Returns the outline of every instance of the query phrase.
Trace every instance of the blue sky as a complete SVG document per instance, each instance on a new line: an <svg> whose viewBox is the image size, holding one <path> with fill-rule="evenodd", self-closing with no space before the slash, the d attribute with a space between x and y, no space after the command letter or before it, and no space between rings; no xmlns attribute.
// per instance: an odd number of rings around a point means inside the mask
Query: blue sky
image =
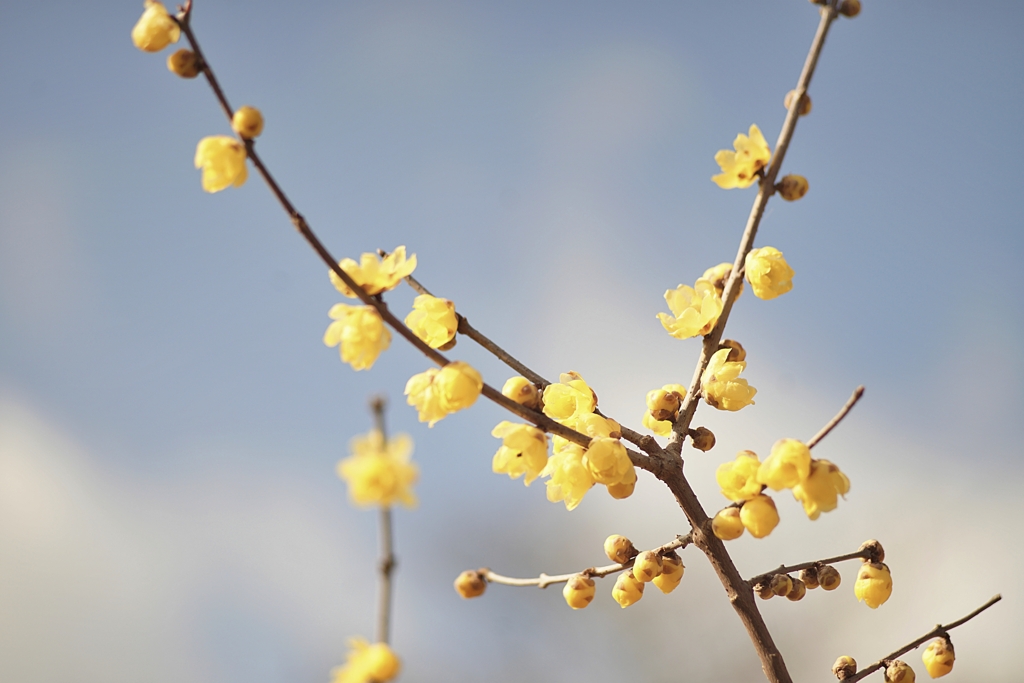
<svg viewBox="0 0 1024 683"><path fill-rule="evenodd" d="M489 470L499 409L483 403L427 429L400 395L407 378L429 364L397 339L371 372L354 372L319 341L338 295L259 179L216 195L203 194L191 160L199 138L230 131L204 82L180 80L129 41L139 3L4 3L0 36L0 498L0 679L263 681L324 680L351 636L373 632L375 515L349 507L333 469L351 437L369 428L368 396L390 396L390 425L413 436L422 473L417 511L397 513L399 567L395 643L407 662L402 680L612 678L758 680L759 665L705 562L694 550L680 591L620 611L601 584L595 606L574 614L556 592L492 588L481 601L458 601L449 583L461 569L486 565L509 575L570 571L600 562L603 536L620 532L652 547L687 529L666 490L642 473L635 497L619 503L594 490L572 514ZM637 429L647 389L690 378L699 343L669 339L655 319L665 291L732 257L755 191L721 191L711 181L714 153L755 122L774 141L818 18L805 1L717 3L199 2L194 27L233 104L259 106L268 121L257 148L289 194L338 258L403 244L419 258L418 278L544 376L576 369L597 389L603 410ZM812 189L800 203L771 202L757 243L782 249L797 273L793 292L770 303L743 296L728 329L747 349L758 405L736 414L697 413L720 439L716 450L687 460L687 473L709 510L721 505L713 469L743 448L765 453L777 437L810 437L861 383L867 395L850 419L820 447L854 482L846 503L812 524L781 495L782 526L767 540L740 539L731 546L743 574L851 550L871 536L886 544L897 587L891 602L874 612L854 602L848 566L841 591L763 610L798 678L823 677L839 653L867 661L1002 592L1006 602L957 633L957 677L1006 678L1020 635L1020 432L1024 290L1016 269L1024 244L1015 197L1024 123L1024 10L1018 3L866 2L860 17L835 24L812 86L813 114L801 120L784 170L807 175ZM498 387L510 373L464 339L453 351ZM414 296L405 288L388 299L400 313Z"/></svg>

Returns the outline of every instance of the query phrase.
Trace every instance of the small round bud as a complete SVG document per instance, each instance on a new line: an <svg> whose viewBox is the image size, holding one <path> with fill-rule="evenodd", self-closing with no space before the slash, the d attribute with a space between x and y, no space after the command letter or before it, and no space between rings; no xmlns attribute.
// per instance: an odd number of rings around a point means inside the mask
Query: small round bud
<svg viewBox="0 0 1024 683"><path fill-rule="evenodd" d="M624 564L637 555L637 551L629 539L620 535L611 535L604 541L604 551L610 560L620 564Z"/></svg>
<svg viewBox="0 0 1024 683"><path fill-rule="evenodd" d="M800 199L807 193L809 186L807 179L803 176L795 174L788 174L781 179L775 186L781 198L787 201L795 201Z"/></svg>
<svg viewBox="0 0 1024 683"><path fill-rule="evenodd" d="M671 593L679 584L683 576L685 568L679 555L674 551L662 558L662 570L661 574L654 578L652 582L662 592L666 594Z"/></svg>
<svg viewBox="0 0 1024 683"><path fill-rule="evenodd" d="M841 581L841 577L838 571L833 567L829 565L825 565L817 569L817 576L820 587L827 591L832 591L839 587Z"/></svg>
<svg viewBox="0 0 1024 683"><path fill-rule="evenodd" d="M621 500L627 498L632 495L635 489L636 479L630 482L620 483L605 486L609 493L613 498Z"/></svg>
<svg viewBox="0 0 1024 683"><path fill-rule="evenodd" d="M256 108L249 106L241 106L234 114L232 118L232 129L240 136L245 139L251 139L259 136L263 129L264 121L261 112Z"/></svg>
<svg viewBox="0 0 1024 683"><path fill-rule="evenodd" d="M792 587L792 580L787 574L774 574L769 582L772 592L779 597L784 597L788 595Z"/></svg>
<svg viewBox="0 0 1024 683"><path fill-rule="evenodd" d="M730 339L725 339L720 342L719 349L725 348L729 348L730 352L726 359L729 362L740 362L746 360L746 353L744 347L737 341Z"/></svg>
<svg viewBox="0 0 1024 683"><path fill-rule="evenodd" d="M917 677L911 667L901 660L895 660L889 663L884 673L884 680L888 683L914 683Z"/></svg>
<svg viewBox="0 0 1024 683"><path fill-rule="evenodd" d="M169 70L180 77L188 79L195 78L200 72L198 59L193 51L186 49L180 49L168 56L167 65Z"/></svg>
<svg viewBox="0 0 1024 683"><path fill-rule="evenodd" d="M536 386L524 377L516 376L506 381L502 388L502 394L506 397L524 406L535 410L539 409L540 403L540 393Z"/></svg>
<svg viewBox="0 0 1024 683"><path fill-rule="evenodd" d="M954 664L955 656L952 644L947 638L940 638L931 642L922 654L922 661L928 673L931 678L937 678L948 674L952 669Z"/></svg>
<svg viewBox="0 0 1024 683"><path fill-rule="evenodd" d="M706 452L712 449L716 443L715 435L710 430L703 426L689 430L689 435L691 439L691 443L695 449Z"/></svg>
<svg viewBox="0 0 1024 683"><path fill-rule="evenodd" d="M885 553L883 548L879 541L873 539L866 541L860 546L859 551L868 551L868 556L864 561L879 562L884 562Z"/></svg>
<svg viewBox="0 0 1024 683"><path fill-rule="evenodd" d="M799 576L800 581L804 583L808 589L819 588L819 583L817 567L804 568L800 573Z"/></svg>
<svg viewBox="0 0 1024 683"><path fill-rule="evenodd" d="M575 610L587 607L593 599L595 595L595 582L590 578L582 574L578 574L570 578L563 589L563 596L569 606Z"/></svg>
<svg viewBox="0 0 1024 683"><path fill-rule="evenodd" d="M858 15L861 10L861 4L860 0L842 0L838 8L839 13L847 17L852 18Z"/></svg>
<svg viewBox="0 0 1024 683"><path fill-rule="evenodd" d="M775 594L769 581L768 582L756 584L753 589L761 599L766 600L770 599L775 596Z"/></svg>
<svg viewBox="0 0 1024 683"><path fill-rule="evenodd" d="M636 579L645 583L651 581L662 572L662 558L655 551L647 550L639 553L635 559L632 570Z"/></svg>
<svg viewBox="0 0 1024 683"><path fill-rule="evenodd" d="M854 588L857 599L864 602L873 609L877 608L888 600L891 595L893 583L889 569L884 563L874 562L868 562L861 565Z"/></svg>
<svg viewBox="0 0 1024 683"><path fill-rule="evenodd" d="M487 582L483 575L480 571L466 570L457 577L454 583L455 589L463 599L468 599L478 597L486 591Z"/></svg>
<svg viewBox="0 0 1024 683"><path fill-rule="evenodd" d="M656 421L672 420L676 420L681 403L682 398L678 392L666 390L663 388L649 391L646 397L646 404L651 415Z"/></svg>
<svg viewBox="0 0 1024 683"><path fill-rule="evenodd" d="M730 506L718 512L712 520L712 530L715 536L722 540L733 540L743 535L745 529L740 516L740 509Z"/></svg>
<svg viewBox="0 0 1024 683"><path fill-rule="evenodd" d="M851 677L857 673L857 663L852 657L846 656L840 656L833 665L832 670L833 674L840 680L844 680Z"/></svg>
<svg viewBox="0 0 1024 683"><path fill-rule="evenodd" d="M637 581L631 570L622 573L618 577L612 591L613 598L619 603L623 609L637 602L641 599L645 585L643 582Z"/></svg>
<svg viewBox="0 0 1024 683"><path fill-rule="evenodd" d="M800 601L806 594L807 588L803 581L799 579L792 579L792 585L790 591L786 597L791 601Z"/></svg>
<svg viewBox="0 0 1024 683"><path fill-rule="evenodd" d="M812 104L810 96L806 92L801 102L800 113L799 111L800 116L806 116L812 111ZM787 110L791 107L794 98L796 94L796 90L791 90L786 95L784 99L784 105Z"/></svg>

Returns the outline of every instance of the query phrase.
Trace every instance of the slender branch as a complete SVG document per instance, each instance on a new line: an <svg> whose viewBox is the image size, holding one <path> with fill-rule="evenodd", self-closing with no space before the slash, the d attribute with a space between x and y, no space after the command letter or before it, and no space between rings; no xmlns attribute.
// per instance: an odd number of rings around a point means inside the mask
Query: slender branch
<svg viewBox="0 0 1024 683"><path fill-rule="evenodd" d="M861 385L856 388L850 398L838 413L813 437L805 444L811 449L826 436L841 422L863 395L865 386Z"/></svg>
<svg viewBox="0 0 1024 683"><path fill-rule="evenodd" d="M578 574L584 574L590 577L603 577L632 567L634 560L632 559L625 563L617 563L600 567L592 567L579 572L557 575L549 575L542 573L538 578L516 578L503 576L488 569L482 569L481 573L488 582L518 587L535 586L543 589L552 584L565 583ZM653 550L657 553L665 553L684 548L692 542L692 534L678 535L676 539Z"/></svg>
<svg viewBox="0 0 1024 683"><path fill-rule="evenodd" d="M782 565L777 569L757 575L748 580L747 583L752 586L777 574L785 574L823 565L831 565L840 562L855 559L867 559L871 557L874 552L869 548L862 548L857 551L838 556L788 566Z"/></svg>
<svg viewBox="0 0 1024 683"><path fill-rule="evenodd" d="M392 515L390 506L385 505L380 508L380 557L379 566L380 578L379 601L376 642L389 643L393 584L392 575L397 562L394 554L393 543ZM383 397L376 397L370 402L374 414L377 431L381 434L382 446L386 448L387 439L385 427L385 413L386 402Z"/></svg>
<svg viewBox="0 0 1024 683"><path fill-rule="evenodd" d="M914 649L933 638L947 636L949 631L967 622L1001 600L1001 595L997 594L984 604L966 616L947 625L938 625L929 632L861 670L851 677L843 679L844 683L853 683L864 678L877 670L885 668L889 662Z"/></svg>

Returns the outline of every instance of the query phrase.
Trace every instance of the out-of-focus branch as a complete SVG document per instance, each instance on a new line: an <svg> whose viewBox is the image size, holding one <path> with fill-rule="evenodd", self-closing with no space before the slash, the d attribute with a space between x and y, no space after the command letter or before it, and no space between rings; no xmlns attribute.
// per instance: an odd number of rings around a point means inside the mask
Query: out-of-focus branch
<svg viewBox="0 0 1024 683"><path fill-rule="evenodd" d="M379 563L380 581L380 587L376 642L389 643L392 596L392 574L397 563L393 549L392 516L390 506L385 505L380 508L380 559ZM381 434L382 448L386 448L387 442L387 434L385 428L385 413L386 402L383 397L376 397L371 402L371 407L373 411L377 430Z"/></svg>
<svg viewBox="0 0 1024 683"><path fill-rule="evenodd" d="M841 422L863 395L864 391L863 385L856 388L850 398L838 413L814 436L805 444L811 449L826 436Z"/></svg>
<svg viewBox="0 0 1024 683"><path fill-rule="evenodd" d="M831 565L840 562L855 559L870 559L874 551L870 548L863 547L857 551L838 556L788 566L783 564L777 569L760 574L749 579L747 583L752 586L767 579L777 574L786 574L799 571L813 567L824 565Z"/></svg>

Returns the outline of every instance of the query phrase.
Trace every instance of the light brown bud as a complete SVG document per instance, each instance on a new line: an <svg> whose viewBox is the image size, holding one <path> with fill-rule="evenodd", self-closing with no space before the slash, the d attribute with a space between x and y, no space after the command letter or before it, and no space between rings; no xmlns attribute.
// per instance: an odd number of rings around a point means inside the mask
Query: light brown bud
<svg viewBox="0 0 1024 683"><path fill-rule="evenodd" d="M800 116L806 116L812 111L812 104L810 96L806 92L801 102L800 113L799 111ZM786 95L784 99L784 105L787 110L789 109L796 94L796 90L791 90Z"/></svg>
<svg viewBox="0 0 1024 683"><path fill-rule="evenodd" d="M843 0L840 4L838 9L839 13L847 17L852 18L858 15L861 10L861 4L860 0Z"/></svg>
<svg viewBox="0 0 1024 683"><path fill-rule="evenodd" d="M604 541L604 550L609 559L620 564L624 564L637 555L637 551L629 539L620 535L611 535Z"/></svg>
<svg viewBox="0 0 1024 683"><path fill-rule="evenodd" d="M639 553L635 558L632 570L635 578L638 580L646 583L651 581L662 573L662 558L655 551L648 550Z"/></svg>
<svg viewBox="0 0 1024 683"><path fill-rule="evenodd" d="M240 136L245 139L253 139L260 135L264 126L264 122L263 117L260 111L254 107L246 105L236 110L232 118L232 129Z"/></svg>
<svg viewBox="0 0 1024 683"><path fill-rule="evenodd" d="M819 584L824 590L829 591L834 590L839 587L841 581L841 577L838 571L833 567L829 565L824 565L818 569L818 580Z"/></svg>
<svg viewBox="0 0 1024 683"><path fill-rule="evenodd" d="M486 580L480 571L466 570L459 575L454 582L454 586L456 590L462 598L468 599L480 596L485 592L487 584Z"/></svg>
<svg viewBox="0 0 1024 683"><path fill-rule="evenodd" d="M914 683L916 679L916 675L911 667L901 660L895 660L890 662L885 670L884 680L888 683Z"/></svg>
<svg viewBox="0 0 1024 683"><path fill-rule="evenodd" d="M833 665L832 672L840 681L851 677L856 674L857 668L857 663L852 657L846 656L840 656Z"/></svg>
<svg viewBox="0 0 1024 683"><path fill-rule="evenodd" d="M781 198L787 201L795 201L801 199L807 192L809 188L809 184L806 178L800 175L794 174L788 174L777 183L775 187Z"/></svg>
<svg viewBox="0 0 1024 683"><path fill-rule="evenodd" d="M800 601L806 594L807 588L805 583L799 579L792 579L792 586L786 597L791 601Z"/></svg>
<svg viewBox="0 0 1024 683"><path fill-rule="evenodd" d="M195 53L187 49L179 49L168 57L167 62L168 69L175 74L183 78L189 79L194 78L200 73L199 63Z"/></svg>
<svg viewBox="0 0 1024 683"><path fill-rule="evenodd" d="M730 339L725 339L720 342L719 349L726 348L730 348L730 353L728 354L727 361L732 362L738 362L746 360L746 352L743 346L737 341Z"/></svg>
<svg viewBox="0 0 1024 683"><path fill-rule="evenodd" d="M770 583L770 582L756 584L753 589L761 599L768 600L775 596L775 594Z"/></svg>
<svg viewBox="0 0 1024 683"><path fill-rule="evenodd" d="M859 549L861 551L867 551L871 554L864 560L867 562L884 562L885 553L883 548L879 541L872 539L864 542Z"/></svg>
<svg viewBox="0 0 1024 683"><path fill-rule="evenodd" d="M715 446L716 440L715 436L710 430L702 426L695 429L689 430L689 435L694 448L703 452L707 452Z"/></svg>
<svg viewBox="0 0 1024 683"><path fill-rule="evenodd" d="M772 576L770 583L771 590L776 595L780 597L786 597L792 588L792 580L787 574L777 574Z"/></svg>
<svg viewBox="0 0 1024 683"><path fill-rule="evenodd" d="M802 570L799 575L799 579L805 584L808 589L813 589L819 587L818 575L816 567L811 567Z"/></svg>
<svg viewBox="0 0 1024 683"><path fill-rule="evenodd" d="M537 387L524 377L516 376L507 380L502 388L502 394L506 397L528 408L536 410L540 410L541 394Z"/></svg>

